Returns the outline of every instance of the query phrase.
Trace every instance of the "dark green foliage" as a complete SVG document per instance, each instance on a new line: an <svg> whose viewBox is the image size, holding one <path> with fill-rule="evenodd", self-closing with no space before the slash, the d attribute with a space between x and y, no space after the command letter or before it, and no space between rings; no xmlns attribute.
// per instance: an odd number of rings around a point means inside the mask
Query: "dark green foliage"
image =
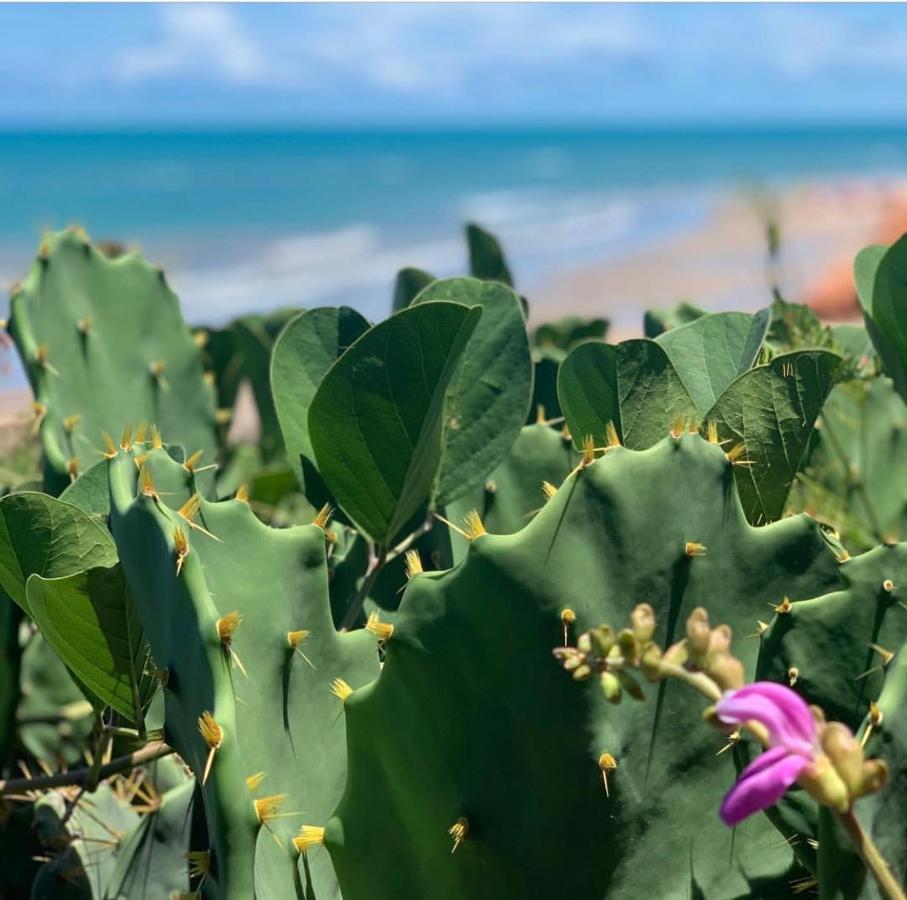
<svg viewBox="0 0 907 900"><path fill-rule="evenodd" d="M864 248L857 256L855 262L855 281L868 332L882 361L885 372L891 377L900 395L907 401L907 302L907 235L889 247L875 245Z"/></svg>
<svg viewBox="0 0 907 900"><path fill-rule="evenodd" d="M609 326L609 320L601 318L586 319L576 316L567 316L560 319L542 324L536 328L533 334L533 342L539 349L546 350L553 348L568 352L575 344L585 340L604 340Z"/></svg>
<svg viewBox="0 0 907 900"><path fill-rule="evenodd" d="M317 309L302 313L289 323L275 345L271 369L271 388L290 464L304 493L314 506L319 507L331 498L318 471L308 423L310 406L321 381L340 356L369 329L369 324L359 313L347 307Z"/></svg>
<svg viewBox="0 0 907 900"><path fill-rule="evenodd" d="M423 270L411 267L400 270L396 277L391 311L396 312L409 306L415 297L426 287L436 280L434 276Z"/></svg>
<svg viewBox="0 0 907 900"><path fill-rule="evenodd" d="M719 314L701 318L658 340L630 340L613 346L589 341L574 348L559 369L558 390L567 425L578 447L589 435L598 447L614 440L607 427L612 425L617 439L632 449L645 449L665 434L697 427L704 436L710 434L740 457L736 481L748 519L756 525L780 517L821 407L839 375L840 357L828 351L799 351L774 357L768 364L748 368L756 360L765 324L764 314L738 319ZM721 348L721 362L713 362L703 348L710 345L709 334Z"/></svg>
<svg viewBox="0 0 907 900"><path fill-rule="evenodd" d="M769 323L769 310L763 310L753 315L738 313L720 313L702 316L687 324L669 330L656 339L667 355L674 369L690 395L699 417L706 416L718 399L735 379L747 372L754 364L764 340Z"/></svg>
<svg viewBox="0 0 907 900"><path fill-rule="evenodd" d="M321 476L345 513L358 527L375 541L387 545L430 498L442 458L443 410L448 386L452 383L460 358L482 314L481 308L446 302L430 302L405 309L368 331L346 351L323 378L309 408L309 433Z"/></svg>
<svg viewBox="0 0 907 900"><path fill-rule="evenodd" d="M526 419L531 397L533 372L528 339L518 296L505 285L468 278L436 281L416 298L414 305L448 301L481 308L482 313L446 393L444 404L443 453L434 494L437 504L445 505L483 482L487 473L499 463L513 443Z"/></svg>
<svg viewBox="0 0 907 900"><path fill-rule="evenodd" d="M655 338L667 331L693 321L707 314L705 311L688 302L680 302L672 310L647 310L644 315L643 330L646 338Z"/></svg>
<svg viewBox="0 0 907 900"><path fill-rule="evenodd" d="M469 262L470 274L479 279L501 282L509 286L514 286L513 277L504 257L503 251L497 238L477 224L471 223L466 226L466 236L469 254Z"/></svg>
<svg viewBox="0 0 907 900"><path fill-rule="evenodd" d="M207 368L214 376L219 409L234 408L241 383L246 382L252 391L258 416L260 432L258 444L263 461L269 461L283 453L283 445L270 385L271 356L276 339L287 323L299 314L299 309L282 309L267 315L247 315L236 319L222 329L200 331L204 340L203 357Z"/></svg>

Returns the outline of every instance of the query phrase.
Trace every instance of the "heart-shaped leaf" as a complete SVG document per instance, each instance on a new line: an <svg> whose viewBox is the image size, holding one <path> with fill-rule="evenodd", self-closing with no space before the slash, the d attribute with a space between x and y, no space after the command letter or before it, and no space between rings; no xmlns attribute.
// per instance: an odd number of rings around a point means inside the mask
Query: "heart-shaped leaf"
<svg viewBox="0 0 907 900"><path fill-rule="evenodd" d="M309 408L323 377L337 360L369 327L368 322L356 311L347 307L314 309L300 314L288 324L276 342L273 350L271 368L271 385L277 414L291 466L301 486L305 491L307 478L310 482L318 480L308 422Z"/></svg>
<svg viewBox="0 0 907 900"><path fill-rule="evenodd" d="M26 593L26 582L33 573L49 578L71 575L96 566L112 566L118 561L115 546L107 530L87 513L73 505L38 492L21 492L0 499L0 585L25 611L30 613Z"/></svg>
<svg viewBox="0 0 907 900"><path fill-rule="evenodd" d="M657 337L656 341L664 350L695 404L699 417L704 416L728 386L737 378L753 366L766 335L771 315L767 308L753 315L735 312L724 312L702 316L682 326L670 329Z"/></svg>
<svg viewBox="0 0 907 900"><path fill-rule="evenodd" d="M613 346L596 342L588 342L575 347L561 365L558 378L558 394L568 427L578 448L588 434L597 442L604 440L608 422L613 424L624 445L632 449L645 449L664 437L678 420L688 420L695 417L696 409L687 390L661 346L653 340L635 339Z"/></svg>
<svg viewBox="0 0 907 900"><path fill-rule="evenodd" d="M519 298L509 287L497 282L485 282L472 278L456 278L432 283L414 301L414 305L440 301L458 302L468 306L481 306L483 311L457 372L448 389L444 409L445 426L443 455L435 498L440 506L446 505L483 482L488 474L506 455L525 422L532 394L533 368L528 338Z"/></svg>
<svg viewBox="0 0 907 900"><path fill-rule="evenodd" d="M779 518L821 409L834 384L841 357L827 350L793 352L776 356L770 364L752 369L740 377L726 390L708 413L701 430L705 433L710 422L715 424L719 440L723 441L726 451L736 444L744 445L745 453L735 470L737 487L747 519L753 524L763 524Z"/></svg>
<svg viewBox="0 0 907 900"><path fill-rule="evenodd" d="M309 434L320 474L346 514L377 543L386 545L430 497L441 460L444 397L467 343L483 313L481 308L446 302L421 303L401 311L364 334L337 361L322 380L309 409Z"/></svg>
<svg viewBox="0 0 907 900"><path fill-rule="evenodd" d="M26 588L28 607L39 630L83 686L104 704L108 705L134 723L139 724L155 690L155 679L147 670L148 648L121 569L116 565L110 568L95 568L58 578L44 578L35 573L28 579Z"/></svg>

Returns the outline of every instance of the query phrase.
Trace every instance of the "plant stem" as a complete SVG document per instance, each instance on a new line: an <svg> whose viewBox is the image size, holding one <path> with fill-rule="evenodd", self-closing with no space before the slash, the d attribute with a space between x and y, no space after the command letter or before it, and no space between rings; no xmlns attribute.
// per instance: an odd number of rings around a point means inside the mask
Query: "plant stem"
<svg viewBox="0 0 907 900"><path fill-rule="evenodd" d="M63 786L84 785L88 779L91 770L86 768L45 776L0 780L0 795L18 794L27 791L33 791ZM131 754L117 758L100 767L98 774L100 780L174 753L174 749L162 742L154 742Z"/></svg>
<svg viewBox="0 0 907 900"><path fill-rule="evenodd" d="M848 834L862 859L878 883L884 895L891 900L907 900L907 896L893 875L887 862L883 857L875 844L851 811L844 813L836 813L836 817Z"/></svg>
<svg viewBox="0 0 907 900"><path fill-rule="evenodd" d="M371 556L367 572L357 593L351 602L344 616L339 630L343 632L347 631L356 623L365 601L374 584L377 577L387 560L387 550L382 545L377 556Z"/></svg>

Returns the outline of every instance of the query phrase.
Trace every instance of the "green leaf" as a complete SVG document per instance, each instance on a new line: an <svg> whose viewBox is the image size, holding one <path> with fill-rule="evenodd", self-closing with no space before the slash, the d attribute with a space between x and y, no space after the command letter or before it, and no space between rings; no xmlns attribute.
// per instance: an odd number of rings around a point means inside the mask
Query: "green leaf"
<svg viewBox="0 0 907 900"><path fill-rule="evenodd" d="M558 379L558 392L561 406L576 446L580 447L585 436L590 435L597 441L604 439L606 424L612 422L626 447L645 450L667 434L676 420L694 417L696 411L690 396L661 346L652 340L638 339L623 342L615 346L592 342L575 347L561 366Z"/></svg>
<svg viewBox="0 0 907 900"><path fill-rule="evenodd" d="M98 699L137 724L141 723L144 711L154 692L154 679L145 672L148 649L120 567L116 565L110 568L94 568L65 577L48 579L36 574L29 577L26 588L28 605L35 622L42 634L81 683Z"/></svg>
<svg viewBox="0 0 907 900"><path fill-rule="evenodd" d="M696 413L693 401L662 348L652 340L638 339L624 342L618 345L618 381L621 422L620 431L624 445L631 449L643 449L648 448L667 435L677 419L691 419Z"/></svg>
<svg viewBox="0 0 907 900"><path fill-rule="evenodd" d="M409 306L418 294L436 280L434 276L424 270L409 267L400 270L397 275L394 289L392 310L396 312Z"/></svg>
<svg viewBox="0 0 907 900"><path fill-rule="evenodd" d="M513 287L513 278L504 257L503 251L497 238L476 224L471 223L466 226L466 235L469 253L470 267L470 274L478 279L500 282Z"/></svg>
<svg viewBox="0 0 907 900"><path fill-rule="evenodd" d="M26 593L26 582L33 573L49 578L74 574L95 566L112 566L118 561L115 546L108 532L89 515L73 505L38 492L21 492L0 499L0 585L26 612L30 613Z"/></svg>
<svg viewBox="0 0 907 900"><path fill-rule="evenodd" d="M483 311L456 374L448 388L444 409L444 447L436 494L437 503L443 506L484 482L486 476L506 455L526 420L532 394L533 366L525 324L519 299L513 291L503 284L468 278L457 278L433 283L416 298L413 305L441 301L459 302L467 306L481 306Z"/></svg>
<svg viewBox="0 0 907 900"><path fill-rule="evenodd" d="M319 471L346 514L368 535L380 543L388 542L428 499L441 461L442 417L445 395L465 347L482 314L481 307L468 308L457 303L436 302L417 305L400 312L368 331L341 356L323 379L309 408L309 432Z"/></svg>
<svg viewBox="0 0 907 900"><path fill-rule="evenodd" d="M277 414L291 466L301 486L305 490L307 476L313 481L317 473L308 424L309 407L324 376L341 355L369 328L368 322L356 311L347 307L320 308L302 313L289 323L276 342L272 353L271 384Z"/></svg>
<svg viewBox="0 0 907 900"><path fill-rule="evenodd" d="M752 367L761 347L770 322L770 310L764 309L753 315L735 312L727 312L705 315L679 327L673 328L660 335L656 341L665 351L674 368L693 400L700 417L705 415L723 392L734 380Z"/></svg>
<svg viewBox="0 0 907 900"><path fill-rule="evenodd" d="M728 450L734 443L745 446L745 457L735 469L736 483L747 519L754 525L769 522L780 517L793 480L799 468L817 417L835 381L841 357L823 350L797 352L776 356L770 364L752 369L740 377L726 390L708 413L701 430L705 433L708 423L714 422L720 439Z"/></svg>
<svg viewBox="0 0 907 900"><path fill-rule="evenodd" d="M617 378L618 350L616 346L595 342L589 342L576 346L561 364L558 372L557 383L559 403L575 445L580 448L584 438L591 435L595 441L604 441L606 424L611 421L620 434L620 411Z"/></svg>
<svg viewBox="0 0 907 900"><path fill-rule="evenodd" d="M854 272L857 291L863 310L867 329L885 370L894 382L899 394L907 401L907 239L903 238L889 248L882 245L871 245L860 251L855 259Z"/></svg>

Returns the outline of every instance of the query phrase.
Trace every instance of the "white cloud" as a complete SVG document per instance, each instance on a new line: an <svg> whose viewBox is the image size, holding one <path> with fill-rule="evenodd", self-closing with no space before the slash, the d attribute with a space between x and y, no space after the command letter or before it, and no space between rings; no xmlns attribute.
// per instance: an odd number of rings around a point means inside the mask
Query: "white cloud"
<svg viewBox="0 0 907 900"><path fill-rule="evenodd" d="M543 71L566 63L581 64L592 56L602 60L618 60L651 52L654 42L630 11L599 6L562 8L530 4L409 5L383 6L378 16L358 7L340 7L333 26L303 42L302 51L310 59L317 59L376 86L414 94L455 93L472 77L483 73Z"/></svg>
<svg viewBox="0 0 907 900"><path fill-rule="evenodd" d="M240 23L227 8L210 5L187 4L161 7L163 34L159 41L124 51L114 58L112 75L120 81L132 82L187 73L198 73L235 83L252 83L265 81L267 69L264 57L256 44L244 31Z"/></svg>
<svg viewBox="0 0 907 900"><path fill-rule="evenodd" d="M160 7L162 34L156 41L120 52L113 61L113 76L120 81L135 82L184 74L211 80L295 90L313 90L343 78L403 95L456 95L471 78L502 71L518 75L591 60L618 60L653 50L651 37L629 10L595 6L566 9L529 4L406 4L366 6L358 5L309 8L289 7L285 13L257 16L255 8L245 8L241 17L228 8L201 4Z"/></svg>
<svg viewBox="0 0 907 900"><path fill-rule="evenodd" d="M907 30L902 25L890 23L883 29L873 22L861 22L841 17L827 11L818 12L807 8L775 9L769 19L768 34L775 39L774 53L768 48L766 63L792 79L805 79L818 77L835 72L857 71L862 73L897 74L907 72Z"/></svg>

